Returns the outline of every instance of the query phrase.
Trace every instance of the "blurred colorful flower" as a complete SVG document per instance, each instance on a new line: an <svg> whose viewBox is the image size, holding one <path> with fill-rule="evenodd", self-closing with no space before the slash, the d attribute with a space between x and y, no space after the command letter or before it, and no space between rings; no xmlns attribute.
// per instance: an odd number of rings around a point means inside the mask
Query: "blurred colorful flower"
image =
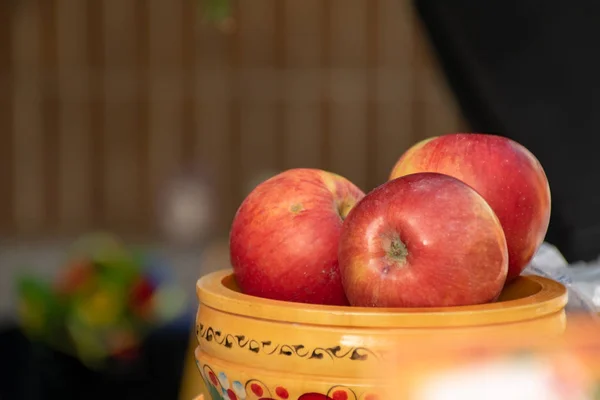
<svg viewBox="0 0 600 400"><path fill-rule="evenodd" d="M134 356L137 348L151 330L179 316L185 309L185 293L175 285L168 272L160 272L169 268L165 263L160 264L148 253L127 248L118 239L106 234L92 234L77 240L69 254L69 259L54 282L49 283L31 276L22 276L17 280L19 318L24 331L33 338L40 340L57 349L77 356L89 365L104 361L108 357L126 358Z"/></svg>

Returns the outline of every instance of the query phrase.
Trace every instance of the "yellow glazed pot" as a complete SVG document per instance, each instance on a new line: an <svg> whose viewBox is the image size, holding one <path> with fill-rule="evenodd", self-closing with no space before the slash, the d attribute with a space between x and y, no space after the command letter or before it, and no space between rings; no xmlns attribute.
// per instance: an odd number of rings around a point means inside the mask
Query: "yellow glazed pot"
<svg viewBox="0 0 600 400"><path fill-rule="evenodd" d="M537 276L520 277L507 286L497 302L483 305L447 308L415 309L382 309L310 305L269 300L241 294L230 269L203 276L197 283L199 306L196 323L198 346L195 352L196 362L206 386L205 398L215 400L259 399L326 400L381 400L380 365L389 353L399 346L410 346L411 339L435 338L469 334L484 335L518 331L520 335L560 335L566 328L565 306L567 301L567 289L558 282Z"/></svg>

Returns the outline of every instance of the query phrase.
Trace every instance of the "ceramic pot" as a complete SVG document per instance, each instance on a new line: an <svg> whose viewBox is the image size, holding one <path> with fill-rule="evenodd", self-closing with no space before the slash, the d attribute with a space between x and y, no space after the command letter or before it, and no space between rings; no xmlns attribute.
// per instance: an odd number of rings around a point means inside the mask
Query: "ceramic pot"
<svg viewBox="0 0 600 400"><path fill-rule="evenodd" d="M380 398L380 365L392 348L410 345L411 338L425 338L440 335L488 334L518 330L520 335L561 334L566 328L565 306L567 301L567 289L558 282L537 276L521 276L507 286L497 302L482 305L446 308L410 309L383 309L310 305L269 300L241 294L230 269L203 276L197 283L199 306L196 322L197 347L195 352L196 362L206 386L205 398L215 400L259 399L338 400L374 400Z"/></svg>

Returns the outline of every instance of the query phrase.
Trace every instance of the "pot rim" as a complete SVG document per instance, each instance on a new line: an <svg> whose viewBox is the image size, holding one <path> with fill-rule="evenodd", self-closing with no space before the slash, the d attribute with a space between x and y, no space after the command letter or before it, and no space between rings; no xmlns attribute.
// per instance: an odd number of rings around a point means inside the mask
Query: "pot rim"
<svg viewBox="0 0 600 400"><path fill-rule="evenodd" d="M225 283L234 283L233 269L223 269L203 276L197 281L196 290L200 305L230 314L269 321L336 327L405 328L439 328L465 326L480 326L511 323L539 318L562 311L567 303L567 288L559 282L541 276L533 275L521 276L516 279L528 281L539 286L539 290L531 295L512 300L478 305L434 308L378 308L318 305L289 302L261 298L240 293L227 287Z"/></svg>

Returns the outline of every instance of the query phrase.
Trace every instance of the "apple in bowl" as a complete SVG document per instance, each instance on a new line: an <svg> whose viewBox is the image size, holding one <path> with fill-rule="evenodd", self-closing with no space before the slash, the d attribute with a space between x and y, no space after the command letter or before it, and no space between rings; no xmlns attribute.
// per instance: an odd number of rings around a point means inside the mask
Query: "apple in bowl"
<svg viewBox="0 0 600 400"><path fill-rule="evenodd" d="M534 155L522 145L508 138L496 135L471 133L455 133L427 139L415 144L404 153L396 163L391 172L390 180L418 172L436 172L452 176L464 182L476 190L490 205L500 220L505 234L509 255L509 266L507 281L511 281L521 274L543 242L549 225L551 206L550 188L543 168Z"/></svg>
<svg viewBox="0 0 600 400"><path fill-rule="evenodd" d="M508 268L508 253L506 240L499 219L484 198L468 185L453 177L437 173L416 173L389 181L370 192L352 209L345 220L340 238L338 259L343 286L351 306L398 308L463 306L488 303L497 299L505 284Z"/></svg>
<svg viewBox="0 0 600 400"><path fill-rule="evenodd" d="M344 218L356 203L364 197L364 193L345 177L323 170L306 168L296 168L287 170L261 183L245 198L235 215L230 232L230 258L237 283L243 293L270 299L303 303L330 305L349 305L341 281L337 256L338 244Z"/></svg>

